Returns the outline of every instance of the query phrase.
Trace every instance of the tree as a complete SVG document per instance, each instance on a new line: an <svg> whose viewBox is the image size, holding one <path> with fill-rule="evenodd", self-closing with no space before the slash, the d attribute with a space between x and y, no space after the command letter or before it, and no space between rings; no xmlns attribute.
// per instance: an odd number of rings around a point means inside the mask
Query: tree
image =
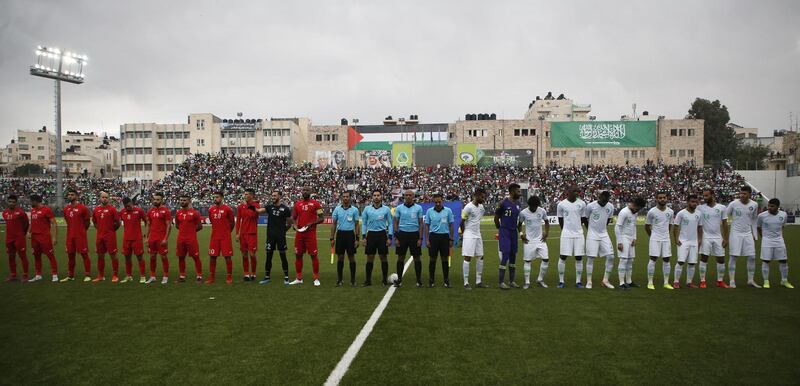
<svg viewBox="0 0 800 386"><path fill-rule="evenodd" d="M725 125L730 121L730 117L727 107L721 104L719 100L710 101L706 99L696 98L688 112L688 118L704 119L704 163L709 164L719 164L725 160L732 160L736 158L738 141L736 140L734 131Z"/></svg>
<svg viewBox="0 0 800 386"><path fill-rule="evenodd" d="M34 176L43 175L43 169L41 165L35 164L23 164L15 169L15 175L21 177Z"/></svg>
<svg viewBox="0 0 800 386"><path fill-rule="evenodd" d="M760 170L765 168L764 162L770 152L770 148L766 146L758 144L757 145L741 144L738 148L736 153L734 165L735 169L752 170Z"/></svg>

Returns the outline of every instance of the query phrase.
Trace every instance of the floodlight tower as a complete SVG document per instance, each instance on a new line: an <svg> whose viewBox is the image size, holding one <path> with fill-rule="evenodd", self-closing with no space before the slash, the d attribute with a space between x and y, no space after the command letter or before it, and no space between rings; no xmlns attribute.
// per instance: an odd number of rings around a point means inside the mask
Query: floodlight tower
<svg viewBox="0 0 800 386"><path fill-rule="evenodd" d="M30 66L30 75L53 79L55 83L55 109L56 141L55 145L56 169L56 203L58 210L63 210L63 172L61 130L61 81L77 84L83 84L85 77L83 70L88 60L87 56L68 51L65 52L57 48L38 45L36 51L36 63Z"/></svg>

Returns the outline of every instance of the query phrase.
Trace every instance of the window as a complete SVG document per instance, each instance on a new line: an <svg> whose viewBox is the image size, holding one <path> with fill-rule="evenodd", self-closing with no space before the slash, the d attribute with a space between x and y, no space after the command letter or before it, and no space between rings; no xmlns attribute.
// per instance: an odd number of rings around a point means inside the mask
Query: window
<svg viewBox="0 0 800 386"><path fill-rule="evenodd" d="M197 139L197 145L198 147L205 146L205 142L204 139Z"/></svg>
<svg viewBox="0 0 800 386"><path fill-rule="evenodd" d="M201 120L197 120L196 123L196 129L199 130L204 130L205 119Z"/></svg>
<svg viewBox="0 0 800 386"><path fill-rule="evenodd" d="M670 132L670 136L677 136L678 134L678 130L676 129L671 129Z"/></svg>
<svg viewBox="0 0 800 386"><path fill-rule="evenodd" d="M336 142L334 141L338 141L338 134L333 134L331 135L332 141Z"/></svg>
<svg viewBox="0 0 800 386"><path fill-rule="evenodd" d="M694 149L688 149L687 152L687 156L690 157L694 157Z"/></svg>
<svg viewBox="0 0 800 386"><path fill-rule="evenodd" d="M38 160L44 160L45 158L45 157L40 155L40 156L37 157Z"/></svg>
<svg viewBox="0 0 800 386"><path fill-rule="evenodd" d="M629 157L630 159L629 153L628 149L627 151L626 149L624 152L624 158L628 159Z"/></svg>
<svg viewBox="0 0 800 386"><path fill-rule="evenodd" d="M37 137L37 141L42 141L42 137Z"/></svg>
<svg viewBox="0 0 800 386"><path fill-rule="evenodd" d="M631 158L638 158L638 151L634 150L635 151L631 151Z"/></svg>
<svg viewBox="0 0 800 386"><path fill-rule="evenodd" d="M484 129L470 129L472 130L467 130L467 135L471 137L487 137L488 133L488 130Z"/></svg>
<svg viewBox="0 0 800 386"><path fill-rule="evenodd" d="M44 150L44 146L39 146L38 145L37 150Z"/></svg>
<svg viewBox="0 0 800 386"><path fill-rule="evenodd" d="M685 149L680 149L679 152L679 157L684 157L686 156L686 152Z"/></svg>
<svg viewBox="0 0 800 386"><path fill-rule="evenodd" d="M326 142L331 140L331 138L330 134L325 134L324 137L324 139Z"/></svg>
<svg viewBox="0 0 800 386"><path fill-rule="evenodd" d="M588 151L585 151L585 158L590 158L590 151L586 150Z"/></svg>
<svg viewBox="0 0 800 386"><path fill-rule="evenodd" d="M671 149L670 152L670 157L677 157L677 150L675 149Z"/></svg>
<svg viewBox="0 0 800 386"><path fill-rule="evenodd" d="M558 151L554 151L553 154L553 158L559 158L559 153Z"/></svg>
<svg viewBox="0 0 800 386"><path fill-rule="evenodd" d="M448 138L451 139L455 138L455 133L451 132L450 131Z"/></svg>
<svg viewBox="0 0 800 386"><path fill-rule="evenodd" d="M678 136L684 136L685 134L685 129L680 129L678 130L679 134Z"/></svg>
<svg viewBox="0 0 800 386"><path fill-rule="evenodd" d="M687 129L687 136L695 136L695 129Z"/></svg>
<svg viewBox="0 0 800 386"><path fill-rule="evenodd" d="M640 150L639 152L640 154L640 158L645 158L645 152L644 150Z"/></svg>
<svg viewBox="0 0 800 386"><path fill-rule="evenodd" d="M318 142L322 142L323 135L321 134L317 134L316 137L316 141Z"/></svg>
<svg viewBox="0 0 800 386"><path fill-rule="evenodd" d="M546 131L546 137L549 138L550 136L550 131L548 131L550 130Z"/></svg>
<svg viewBox="0 0 800 386"><path fill-rule="evenodd" d="M606 158L606 152L605 150L601 150L600 155L601 158Z"/></svg>

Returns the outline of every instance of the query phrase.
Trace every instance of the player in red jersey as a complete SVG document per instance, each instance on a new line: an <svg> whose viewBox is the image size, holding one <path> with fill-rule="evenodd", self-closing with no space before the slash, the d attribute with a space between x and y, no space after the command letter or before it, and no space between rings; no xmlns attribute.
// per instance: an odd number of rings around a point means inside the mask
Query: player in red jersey
<svg viewBox="0 0 800 386"><path fill-rule="evenodd" d="M224 199L223 191L214 193L214 204L209 209L209 217L212 228L212 232L209 244L210 272L209 277L205 284L210 284L214 283L217 257L220 255L224 256L226 267L226 284L232 284L232 260L233 250L231 237L231 233L235 226L235 221L232 209L223 203Z"/></svg>
<svg viewBox="0 0 800 386"><path fill-rule="evenodd" d="M163 205L163 193L154 193L151 201L152 207L148 210L146 218L146 233L148 237L148 253L150 257L150 278L145 282L149 284L156 281L156 258L159 254L161 257L163 273L162 284L167 284L169 276L168 243L171 228L170 224L171 220L171 215L170 210Z"/></svg>
<svg viewBox="0 0 800 386"><path fill-rule="evenodd" d="M18 200L17 195L9 195L7 198L7 208L2 212L2 216L6 223L6 248L8 256L10 275L7 281L17 281L16 262L16 256L18 255L21 261L23 270L22 279L23 283L28 280L28 273L29 267L26 252L26 234L29 227L29 223L27 215L22 209L17 206Z"/></svg>
<svg viewBox="0 0 800 386"><path fill-rule="evenodd" d="M105 254L108 253L112 264L112 282L116 284L119 280L118 274L119 272L119 264L116 254L118 249L116 232L120 225L120 218L117 209L109 203L109 196L107 192L100 191L100 205L94 208L92 217L92 221L96 229L96 245L98 276L91 282L100 282L105 280Z"/></svg>
<svg viewBox="0 0 800 386"><path fill-rule="evenodd" d="M146 213L134 203L132 199L125 197L123 200L123 208L120 213L121 220L124 226L122 252L125 258L125 267L126 277L120 282L125 283L132 281L132 254L136 255L138 261L140 276L139 282L143 284L146 282L145 263L143 256L144 251L143 242L143 235L141 226L146 220Z"/></svg>
<svg viewBox="0 0 800 386"><path fill-rule="evenodd" d="M53 248L57 240L57 226L54 214L50 208L42 204L42 197L36 194L30 196L31 206L31 224L29 232L34 259L35 267L35 276L29 281L33 282L42 280L42 253L46 254L50 263L51 273L53 282L58 282L58 268L54 253Z"/></svg>
<svg viewBox="0 0 800 386"><path fill-rule="evenodd" d="M236 240L240 245L240 249L242 256L244 275L244 281L255 281L255 276L257 261L256 253L257 251L257 225L259 213L264 211L260 206L259 202L254 200L255 192L253 189L245 189L244 202L237 206L236 227Z"/></svg>
<svg viewBox="0 0 800 386"><path fill-rule="evenodd" d="M76 253L80 253L82 257L84 266L85 273L84 282L88 282L92 280L91 275L91 261L89 257L88 249L87 230L90 226L91 216L90 210L85 206L78 202L78 192L70 188L67 193L67 199L69 203L64 209L64 214L67 227L66 248L68 256L68 276L60 282L73 281L75 275Z"/></svg>
<svg viewBox="0 0 800 386"><path fill-rule="evenodd" d="M190 206L191 200L188 195L182 194L179 199L180 207L176 212L175 217L175 225L178 230L176 246L176 253L179 263L179 274L178 283L186 282L186 258L187 254L193 258L195 264L196 274L196 282L199 284L203 282L202 273L202 264L199 255L199 249L197 237L197 233L202 229L202 225L200 213Z"/></svg>
<svg viewBox="0 0 800 386"><path fill-rule="evenodd" d="M296 274L296 279L288 284L293 285L302 284L303 256L306 252L311 256L314 281L314 286L320 286L319 275L319 265L316 230L316 225L324 222L323 211L321 205L318 201L311 199L311 189L307 186L302 187L302 199L295 202L292 214L292 219L294 220L296 232L295 239L295 250L296 258L295 262Z"/></svg>

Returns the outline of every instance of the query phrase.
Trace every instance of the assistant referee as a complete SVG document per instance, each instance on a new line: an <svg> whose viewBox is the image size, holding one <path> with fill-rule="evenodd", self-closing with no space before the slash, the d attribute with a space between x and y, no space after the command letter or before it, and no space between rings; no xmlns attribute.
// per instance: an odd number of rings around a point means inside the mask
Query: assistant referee
<svg viewBox="0 0 800 386"><path fill-rule="evenodd" d="M334 243L335 248L335 252L338 257L337 266L337 280L336 287L343 286L343 278L344 256L347 252L350 270L351 286L355 286L356 268L355 256L356 248L359 238L354 231L358 225L360 215L359 210L351 205L351 194L348 190L341 193L341 204L336 207L332 214L332 224L330 241Z"/></svg>
<svg viewBox="0 0 800 386"><path fill-rule="evenodd" d="M362 213L361 226L361 231L367 257L366 270L366 279L363 286L370 286L372 283L372 271L376 252L380 256L383 279L382 283L384 286L388 285L387 281L388 275L388 262L387 258L389 245L393 236L393 232L391 220L392 216L389 207L383 205L382 193L379 189L372 192L372 205L365 207Z"/></svg>
<svg viewBox="0 0 800 386"><path fill-rule="evenodd" d="M427 210L424 221L425 227L425 232L428 236L426 242L428 249L430 258L429 267L429 287L435 287L435 281L436 259L440 255L444 286L446 288L450 288L449 275L449 263L450 249L453 245L454 223L454 216L452 210L443 206L443 197L441 193L436 193L433 197L435 206Z"/></svg>

